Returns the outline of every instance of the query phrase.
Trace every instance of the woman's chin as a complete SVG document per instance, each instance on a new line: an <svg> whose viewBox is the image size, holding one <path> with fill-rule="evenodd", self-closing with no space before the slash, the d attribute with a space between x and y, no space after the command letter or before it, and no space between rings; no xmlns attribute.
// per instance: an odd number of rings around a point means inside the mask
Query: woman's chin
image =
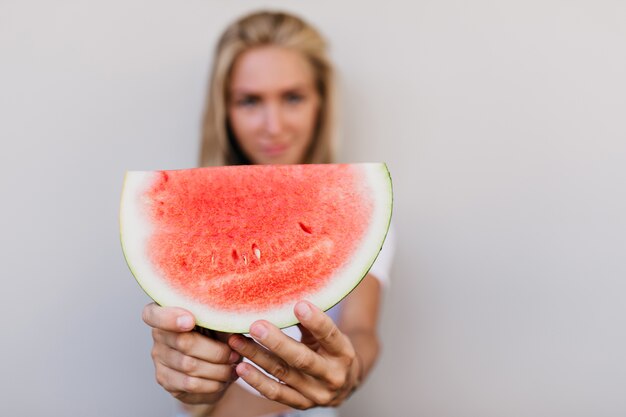
<svg viewBox="0 0 626 417"><path fill-rule="evenodd" d="M271 164L275 165L290 164L298 164L302 162L302 158L289 152L275 152L273 153L264 153L252 159L255 164L260 164L267 165Z"/></svg>

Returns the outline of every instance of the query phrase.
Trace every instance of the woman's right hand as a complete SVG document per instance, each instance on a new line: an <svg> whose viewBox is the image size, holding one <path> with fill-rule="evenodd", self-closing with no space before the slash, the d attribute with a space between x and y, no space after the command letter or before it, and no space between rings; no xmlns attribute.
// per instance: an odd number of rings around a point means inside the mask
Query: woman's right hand
<svg viewBox="0 0 626 417"><path fill-rule="evenodd" d="M152 356L155 367L157 382L177 399L188 404L214 404L221 398L227 388L237 377L234 367L241 359L240 355L233 351L225 342L228 334L220 334L214 339L193 331L195 324L194 316L186 310L174 307L161 307L154 303L145 306L142 315L143 321L152 328L153 343Z"/></svg>

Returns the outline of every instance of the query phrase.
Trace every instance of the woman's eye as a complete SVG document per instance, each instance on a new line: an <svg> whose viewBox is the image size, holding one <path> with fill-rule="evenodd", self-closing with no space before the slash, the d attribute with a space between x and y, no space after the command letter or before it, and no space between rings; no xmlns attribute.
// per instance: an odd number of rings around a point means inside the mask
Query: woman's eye
<svg viewBox="0 0 626 417"><path fill-rule="evenodd" d="M252 96L247 96L237 99L236 102L237 106L246 107L251 107L258 104L260 100L256 97Z"/></svg>
<svg viewBox="0 0 626 417"><path fill-rule="evenodd" d="M285 94L284 99L287 103L292 104L296 104L301 102L304 100L304 96L300 94L296 93L289 93Z"/></svg>

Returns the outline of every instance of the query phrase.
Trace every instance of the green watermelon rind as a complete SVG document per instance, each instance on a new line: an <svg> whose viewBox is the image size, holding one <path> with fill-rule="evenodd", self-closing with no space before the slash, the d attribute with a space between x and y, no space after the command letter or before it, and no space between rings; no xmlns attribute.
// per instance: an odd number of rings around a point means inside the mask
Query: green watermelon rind
<svg viewBox="0 0 626 417"><path fill-rule="evenodd" d="M193 312L198 326L228 333L247 333L251 323L258 319L266 319L282 329L299 323L293 312L293 305L283 306L279 309L263 312L241 314L210 309L181 295L175 290L167 285L151 267L150 262L141 262L145 255L137 251L144 247L142 243L150 234L149 225L135 212L136 206L133 198L137 198L151 183L155 172L147 171L129 171L125 175L120 208L120 238L125 259L131 272L144 292L158 304L164 306L176 306ZM339 271L344 275L348 270L349 278L336 279L333 284L321 291L305 298L325 311L337 304L356 288L372 267L381 250L389 229L393 206L393 194L391 176L385 163L363 163L358 165L363 167L369 179L368 184L375 194L376 208L380 212L372 214L372 222L377 223L368 229L368 236L357 251L361 258L359 262L353 261Z"/></svg>

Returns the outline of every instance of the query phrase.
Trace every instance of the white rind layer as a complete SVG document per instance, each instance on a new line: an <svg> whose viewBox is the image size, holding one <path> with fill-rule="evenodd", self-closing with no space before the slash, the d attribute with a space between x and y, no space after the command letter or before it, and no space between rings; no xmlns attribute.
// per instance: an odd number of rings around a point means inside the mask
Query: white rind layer
<svg viewBox="0 0 626 417"><path fill-rule="evenodd" d="M296 324L298 321L293 313L293 304L262 312L242 313L227 312L210 308L178 293L153 267L145 251L152 230L150 223L143 214L140 198L157 177L157 173L148 171L133 171L126 174L122 194L120 210L120 231L123 252L130 269L139 284L148 295L160 305L181 307L193 313L199 326L219 331L235 333L247 333L252 322L259 319L265 319L282 328ZM368 188L374 204L370 225L350 262L337 272L328 285L318 292L310 294L305 298L323 310L327 310L337 303L356 287L372 266L384 242L391 218L393 201L391 179L386 165L382 163L365 163L352 165L363 170Z"/></svg>

